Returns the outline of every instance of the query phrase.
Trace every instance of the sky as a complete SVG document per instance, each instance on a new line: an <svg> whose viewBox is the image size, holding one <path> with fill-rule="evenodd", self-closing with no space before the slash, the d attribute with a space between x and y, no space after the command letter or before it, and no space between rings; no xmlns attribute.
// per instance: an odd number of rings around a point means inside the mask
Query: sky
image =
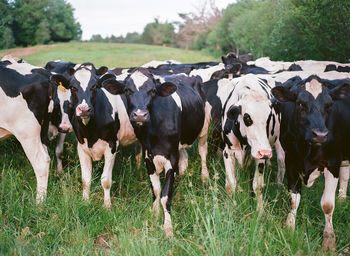
<svg viewBox="0 0 350 256"><path fill-rule="evenodd" d="M204 5L205 0L118 0L66 0L75 8L74 15L77 20L81 25L83 31L82 38L84 40L90 39L93 34L101 34L103 37L113 35L117 36L121 35L125 36L129 32L135 32L142 33L143 29L147 23L153 22L154 18L158 18L162 22L181 21L177 13L183 13L194 12L198 6ZM220 9L226 8L228 4L234 2L234 0L215 0L216 6Z"/></svg>

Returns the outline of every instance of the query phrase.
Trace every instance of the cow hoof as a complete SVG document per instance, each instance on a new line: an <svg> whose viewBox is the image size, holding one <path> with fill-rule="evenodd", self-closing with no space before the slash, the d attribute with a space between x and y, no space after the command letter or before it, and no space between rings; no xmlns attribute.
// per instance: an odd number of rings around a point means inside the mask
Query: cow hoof
<svg viewBox="0 0 350 256"><path fill-rule="evenodd" d="M286 221L286 226L291 229L294 230L295 228L295 216L291 213L289 213Z"/></svg>
<svg viewBox="0 0 350 256"><path fill-rule="evenodd" d="M230 195L233 195L234 191L234 190L230 185L226 185L225 188L226 192Z"/></svg>
<svg viewBox="0 0 350 256"><path fill-rule="evenodd" d="M170 223L165 223L164 225L165 237L168 238L172 238L173 236L173 232L171 223L169 224Z"/></svg>
<svg viewBox="0 0 350 256"><path fill-rule="evenodd" d="M107 202L107 204L105 201L104 206L104 208L109 210L110 208L111 210L112 206L111 202Z"/></svg>
<svg viewBox="0 0 350 256"><path fill-rule="evenodd" d="M209 175L203 175L202 173L201 177L202 183L207 183L209 180Z"/></svg>
<svg viewBox="0 0 350 256"><path fill-rule="evenodd" d="M330 251L334 251L336 250L336 246L335 237L334 233L324 233L323 238L322 246L325 251L330 250Z"/></svg>

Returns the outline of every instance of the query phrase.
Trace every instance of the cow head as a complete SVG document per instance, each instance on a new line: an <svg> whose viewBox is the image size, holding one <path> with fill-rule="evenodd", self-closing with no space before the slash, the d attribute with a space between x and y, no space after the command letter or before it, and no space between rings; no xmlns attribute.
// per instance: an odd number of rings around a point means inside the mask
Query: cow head
<svg viewBox="0 0 350 256"><path fill-rule="evenodd" d="M272 150L269 141L267 132L269 123L268 120L272 114L271 103L266 94L258 91L251 90L243 96L234 104L230 106L227 112L227 118L233 121L232 128L234 135L240 140L246 140L240 142L247 143L251 148L251 155L256 159L268 159L272 157Z"/></svg>
<svg viewBox="0 0 350 256"><path fill-rule="evenodd" d="M116 94L120 93L120 90L123 90L127 99L129 118L132 124L137 126L141 126L150 120L150 110L152 101L154 97L158 96L165 97L170 95L176 91L177 87L174 83L166 82L161 83L159 79L155 79L153 75L145 68L138 68L133 71L123 82L114 81L115 88L119 88L114 92L111 91L112 85L107 86L107 82L104 84L112 94Z"/></svg>
<svg viewBox="0 0 350 256"><path fill-rule="evenodd" d="M94 115L94 107L96 95L96 91L101 84L100 77L102 75L109 69L103 66L97 70L92 63L85 63L79 66L76 70L72 69L67 70L71 75L68 79L62 75L54 75L50 78L57 86L57 93L58 97L63 99L60 103L64 111L72 111L72 116L73 114L85 125L87 125L89 121Z"/></svg>
<svg viewBox="0 0 350 256"><path fill-rule="evenodd" d="M242 65L239 60L234 53L231 52L224 56L222 56L222 62L224 63L225 67L225 71L229 73L230 74L235 74L239 75L242 67Z"/></svg>
<svg viewBox="0 0 350 256"><path fill-rule="evenodd" d="M283 85L272 88L272 93L277 100L281 102L289 102L293 108L292 117L292 121L294 125L292 129L297 139L305 142L310 145L316 146L320 146L328 141L330 137L329 135L328 124L329 118L334 100L344 99L350 92L350 84L344 84L332 89L327 88L325 81L314 75L304 80L296 80L296 83L290 88Z"/></svg>

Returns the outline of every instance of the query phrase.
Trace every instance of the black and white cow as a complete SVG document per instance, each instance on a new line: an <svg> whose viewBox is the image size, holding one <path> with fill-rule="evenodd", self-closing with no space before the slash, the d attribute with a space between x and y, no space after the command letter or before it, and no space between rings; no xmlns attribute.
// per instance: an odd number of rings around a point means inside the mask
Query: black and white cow
<svg viewBox="0 0 350 256"><path fill-rule="evenodd" d="M49 103L53 96L53 92L54 88L50 85L49 80L50 73L42 68L36 67L24 62L19 63L16 61L4 61L0 63L0 140L3 140L11 136L15 136L21 144L34 170L37 181L36 203L40 203L46 196L49 172L50 159L46 145L49 119L48 113L49 111Z"/></svg>
<svg viewBox="0 0 350 256"><path fill-rule="evenodd" d="M235 84L232 90L226 92L228 96L223 106L222 119L222 129L225 146L223 154L226 172L226 190L230 193L234 192L237 186L235 170L235 161L237 160L241 167L248 148L250 148L251 157L255 160L256 165L253 183L253 188L258 200L258 209L262 211L263 207L262 191L264 184L264 172L266 161L272 157L272 145L276 148L278 168L278 181L282 182L285 170L284 159L284 153L279 140L279 135L280 115L276 111L271 100L272 96L270 91L274 84L273 80L267 81L251 74L242 77L233 79Z"/></svg>
<svg viewBox="0 0 350 256"><path fill-rule="evenodd" d="M50 113L49 134L49 139L51 140L57 137L57 143L55 151L57 162L57 170L59 173L63 172L63 165L62 161L63 157L64 143L66 136L66 134L72 131L72 125L70 121L70 117L72 114L71 108L69 106L71 98L71 92L61 85L58 85L57 90L56 97L53 98L53 104L54 104L52 113ZM59 60L51 61L46 64L45 68L53 74L60 74L65 76L68 80L73 73L75 69L81 65L70 62L67 62Z"/></svg>
<svg viewBox="0 0 350 256"><path fill-rule="evenodd" d="M204 100L200 84L196 78L180 77L161 79L155 78L147 69L139 68L134 71L124 82L106 80L104 84L109 86L108 82L120 91L118 93L125 92L127 100L127 108L130 120L134 128L135 133L143 148L145 153L145 160L153 191L154 200L153 207L156 213L159 214L159 205L161 202L164 212L164 228L166 236L169 237L173 235L170 212L173 190L174 177L182 157L180 149L187 146L192 145L202 129L204 121ZM159 175L165 169L165 180L162 191Z"/></svg>
<svg viewBox="0 0 350 256"><path fill-rule="evenodd" d="M104 80L111 79L115 81L115 75L109 74L105 74L108 68L104 67L97 69L90 63L84 63L74 71L72 76L68 81L63 75L54 75L50 78L54 83L63 85L71 95L70 107L73 112L71 122L78 141L77 147L82 173L83 199L89 199L89 195L91 183L92 167L91 159L98 162L104 155L105 162L101 179L101 183L104 190L104 207L111 208L110 190L112 183L112 173L117 147L120 145L127 145L133 143L136 139L133 128L130 123L123 99L120 95L114 95L115 88L103 83Z"/></svg>
<svg viewBox="0 0 350 256"><path fill-rule="evenodd" d="M287 226L294 228L297 210L301 199L301 186L303 182L307 187L311 186L322 171L325 178L325 185L323 194L321 200L321 206L325 215L325 226L323 240L323 247L331 249L335 249L335 238L332 221L332 216L335 205L335 197L342 157L340 157L341 148L347 147L343 141L346 140L344 133L336 134L338 132L342 131L347 120L338 119L343 113L347 113L347 106L344 102L349 100L350 87L349 83L344 83L332 89L326 87L329 83L315 75L313 75L304 80L296 79L294 84L286 86L277 86L271 90L275 98L281 102L280 108L281 112L281 143L286 153L285 159L288 184L288 188L291 193L291 210L287 218Z"/></svg>

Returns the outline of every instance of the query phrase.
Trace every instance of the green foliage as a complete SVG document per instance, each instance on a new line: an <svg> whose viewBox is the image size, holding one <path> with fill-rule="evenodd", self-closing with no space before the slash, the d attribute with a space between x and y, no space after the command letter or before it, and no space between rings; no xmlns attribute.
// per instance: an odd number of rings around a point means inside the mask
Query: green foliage
<svg viewBox="0 0 350 256"><path fill-rule="evenodd" d="M118 43L140 43L140 41L141 35L136 32L127 33L125 37L121 36L123 35L117 37L113 35L112 34L109 38L107 35L104 39L100 34L94 35L93 34L89 41L92 42L99 42Z"/></svg>
<svg viewBox="0 0 350 256"><path fill-rule="evenodd" d="M4 0L0 0L0 48L7 48L16 46L24 46L47 43L52 41L56 42L80 39L82 31L79 23L74 20L73 9L70 4L63 0L38 0L34 1L30 0L16 0L12 1Z"/></svg>
<svg viewBox="0 0 350 256"><path fill-rule="evenodd" d="M155 19L155 21L146 25L143 32L141 36L141 43L159 45L170 44L174 43L175 35L174 28L173 24L167 22L163 23L160 23L158 19Z"/></svg>

